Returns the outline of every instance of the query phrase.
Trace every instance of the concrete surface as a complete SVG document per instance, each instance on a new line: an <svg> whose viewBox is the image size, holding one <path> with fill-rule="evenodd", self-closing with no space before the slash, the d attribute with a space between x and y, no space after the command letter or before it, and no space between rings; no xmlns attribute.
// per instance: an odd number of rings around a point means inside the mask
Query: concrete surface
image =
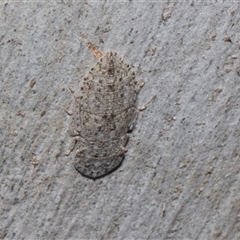
<svg viewBox="0 0 240 240"><path fill-rule="evenodd" d="M240 239L240 233L240 123L239 99L240 95L240 8L237 1L208 1L172 2L134 1L38 1L34 2L20 1L1 1L0 6L0 171L1 186L0 239L7 239L218 239ZM127 153L122 166L110 175L95 181L82 177L73 167L74 152L68 157L64 155L70 144L69 129L70 118L66 113L73 101L69 87L77 88L84 76L96 61L80 34L83 34L103 51L113 50L137 68L137 76L147 82L139 95L139 106L146 104L148 108L140 114L136 128L131 135Z"/></svg>

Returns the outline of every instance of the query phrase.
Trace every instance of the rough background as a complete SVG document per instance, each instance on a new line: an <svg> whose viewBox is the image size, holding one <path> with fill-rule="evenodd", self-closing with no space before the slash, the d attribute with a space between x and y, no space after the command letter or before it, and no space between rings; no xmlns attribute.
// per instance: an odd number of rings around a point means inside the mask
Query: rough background
<svg viewBox="0 0 240 240"><path fill-rule="evenodd" d="M132 1L123 2L103 1L45 1L31 2L23 1L13 2L1 1L0 6L0 181L0 237L6 239L216 239L240 239L240 140L240 111L239 107L240 87L240 9L238 1L176 2ZM96 62L81 34L85 35L103 51L113 50L136 67L139 79L144 79L146 83L139 95L139 106L147 103L147 109L141 113L136 127L130 137L127 154L121 167L110 175L95 181L83 177L72 167L74 152L68 157L63 155L70 145L69 128L69 117L66 113L73 101L69 87L77 88L90 67Z"/></svg>

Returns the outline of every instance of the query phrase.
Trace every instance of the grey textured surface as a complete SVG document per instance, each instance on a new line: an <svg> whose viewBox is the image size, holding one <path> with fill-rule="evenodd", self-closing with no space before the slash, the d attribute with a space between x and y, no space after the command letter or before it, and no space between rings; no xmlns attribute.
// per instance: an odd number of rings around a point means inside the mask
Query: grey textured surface
<svg viewBox="0 0 240 240"><path fill-rule="evenodd" d="M146 3L133 1L117 3L109 1L95 2L80 2L64 1L60 3L54 2L0 2L0 9L0 132L0 165L1 191L0 208L0 237L7 239L188 239L240 239L240 167L239 156L240 114L239 105L240 89L239 84L240 60L240 9L237 2L202 3L193 1L191 3L155 2ZM144 79L146 83L139 95L139 105L147 103L147 109L140 114L137 125L131 137L125 159L121 167L110 175L95 181L83 177L72 167L74 152L68 158L64 154L70 144L69 125L70 118L65 112L74 101L67 87L76 87L96 60L91 54L80 34L84 34L103 51L113 50L136 67L138 79Z"/></svg>

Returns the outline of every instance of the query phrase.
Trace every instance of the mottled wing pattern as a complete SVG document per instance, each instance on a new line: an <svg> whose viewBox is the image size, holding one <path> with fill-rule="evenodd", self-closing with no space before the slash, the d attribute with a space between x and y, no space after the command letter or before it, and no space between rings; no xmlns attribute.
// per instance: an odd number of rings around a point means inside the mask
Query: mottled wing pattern
<svg viewBox="0 0 240 240"><path fill-rule="evenodd" d="M83 83L80 89L80 94L76 99L76 109L73 116L73 128L76 136L78 136L76 156L74 167L83 175L90 178L96 178L104 176L118 167L121 163L123 159L126 145L128 140L128 132L133 123L138 111L136 107L136 103L137 95L140 90L138 83L135 78L135 73L131 66L123 60L114 52L110 52L100 58L84 79Z"/></svg>

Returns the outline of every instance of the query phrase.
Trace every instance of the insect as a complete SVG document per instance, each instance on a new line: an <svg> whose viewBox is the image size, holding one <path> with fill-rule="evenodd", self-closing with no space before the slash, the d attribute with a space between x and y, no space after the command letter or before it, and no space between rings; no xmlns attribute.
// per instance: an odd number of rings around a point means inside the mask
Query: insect
<svg viewBox="0 0 240 240"><path fill-rule="evenodd" d="M89 47L98 59L97 63L92 67L84 79L80 87L80 92L75 98L74 110L72 116L71 131L71 136L74 137L74 143L72 149L76 146L76 153L74 165L77 171L86 177L94 179L102 177L115 170L123 162L124 154L127 151L125 147L129 139L128 134L133 128L136 122L138 111L136 104L137 96L144 82L136 80L134 69L127 63L115 52L110 51L105 54L97 50L95 46L88 42Z"/></svg>

